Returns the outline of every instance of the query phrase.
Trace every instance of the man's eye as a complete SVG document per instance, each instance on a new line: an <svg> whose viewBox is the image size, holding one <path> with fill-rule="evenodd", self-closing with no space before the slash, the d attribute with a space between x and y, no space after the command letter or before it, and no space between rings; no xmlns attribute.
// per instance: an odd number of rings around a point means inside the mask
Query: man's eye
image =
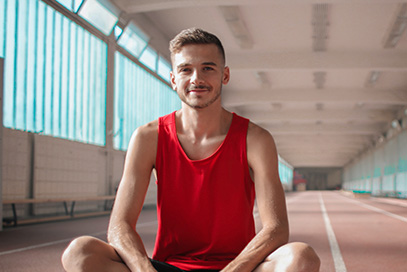
<svg viewBox="0 0 407 272"><path fill-rule="evenodd" d="M208 71L215 70L211 67L204 67L205 72L206 71Z"/></svg>
<svg viewBox="0 0 407 272"><path fill-rule="evenodd" d="M180 72L188 72L191 70L188 68L184 68L180 69Z"/></svg>

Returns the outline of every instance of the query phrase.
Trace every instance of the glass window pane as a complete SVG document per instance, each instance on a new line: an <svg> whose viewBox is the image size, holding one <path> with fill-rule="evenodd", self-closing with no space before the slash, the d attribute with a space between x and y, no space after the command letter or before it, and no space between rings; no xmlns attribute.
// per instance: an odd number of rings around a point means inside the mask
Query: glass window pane
<svg viewBox="0 0 407 272"><path fill-rule="evenodd" d="M147 66L150 70L155 71L156 71L157 61L158 55L156 51L150 47L147 47L143 52L139 59L141 63L142 63Z"/></svg>
<svg viewBox="0 0 407 272"><path fill-rule="evenodd" d="M114 28L114 33L116 40L120 37L123 32L123 29L120 27L116 25Z"/></svg>
<svg viewBox="0 0 407 272"><path fill-rule="evenodd" d="M73 0L55 0L69 10L72 11L72 4Z"/></svg>
<svg viewBox="0 0 407 272"><path fill-rule="evenodd" d="M5 38L6 18L7 18L6 7L7 0L5 1L0 1L0 57L3 58L4 58Z"/></svg>
<svg viewBox="0 0 407 272"><path fill-rule="evenodd" d="M78 13L81 16L106 35L109 35L117 22L118 18L113 12L108 9L103 5L96 0L87 0L81 7Z"/></svg>
<svg viewBox="0 0 407 272"><path fill-rule="evenodd" d="M158 75L164 79L168 82L170 82L170 73L172 69L170 64L167 60L160 56L158 64L158 68L157 71Z"/></svg>
<svg viewBox="0 0 407 272"><path fill-rule="evenodd" d="M135 25L131 22L125 29L122 34L119 38L118 43L121 46L134 56L138 58L142 52L146 47L148 43L149 38Z"/></svg>
<svg viewBox="0 0 407 272"><path fill-rule="evenodd" d="M83 142L101 145L105 145L105 107L107 64L107 45L103 42L50 7L40 0L22 0L20 1L7 1L7 13L5 47L5 62L3 123L5 127L60 137Z"/></svg>
<svg viewBox="0 0 407 272"><path fill-rule="evenodd" d="M137 127L180 108L181 104L177 94L167 85L121 54L117 52L115 56L115 85L114 108L114 148L126 151L128 143L133 132Z"/></svg>
<svg viewBox="0 0 407 272"><path fill-rule="evenodd" d="M73 9L72 11L76 13L77 13L79 8L82 4L84 0L74 0L74 4Z"/></svg>

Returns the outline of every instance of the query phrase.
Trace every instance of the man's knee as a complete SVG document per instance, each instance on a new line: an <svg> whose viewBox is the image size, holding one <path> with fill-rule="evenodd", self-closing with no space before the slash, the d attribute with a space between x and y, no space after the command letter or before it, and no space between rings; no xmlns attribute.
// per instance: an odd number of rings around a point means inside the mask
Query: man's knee
<svg viewBox="0 0 407 272"><path fill-rule="evenodd" d="M66 270L72 270L73 267L81 267L85 265L86 259L97 253L98 245L100 245L101 241L93 237L87 236L83 236L73 240L68 246L63 253L61 259L63 266Z"/></svg>
<svg viewBox="0 0 407 272"><path fill-rule="evenodd" d="M284 271L307 272L315 272L319 271L320 264L320 260L318 256L315 252L312 247L304 243L298 242L294 242L282 246L275 251L266 258L264 263L260 265L256 271L262 272L265 271Z"/></svg>
<svg viewBox="0 0 407 272"><path fill-rule="evenodd" d="M292 255L291 257L292 261L292 265L297 269L294 271L305 271L309 272L314 271L319 271L320 265L320 260L314 249L307 244L299 242L296 242L288 244L286 246L290 247L290 251Z"/></svg>

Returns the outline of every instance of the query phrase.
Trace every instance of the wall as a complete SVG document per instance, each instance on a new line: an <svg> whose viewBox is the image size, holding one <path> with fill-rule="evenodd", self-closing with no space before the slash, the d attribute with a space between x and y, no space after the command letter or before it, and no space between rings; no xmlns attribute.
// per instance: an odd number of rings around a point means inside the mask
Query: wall
<svg viewBox="0 0 407 272"><path fill-rule="evenodd" d="M326 184L327 189L336 189L341 187L342 179L342 170L335 170L333 171L328 173L327 176L327 186Z"/></svg>
<svg viewBox="0 0 407 272"><path fill-rule="evenodd" d="M366 152L350 164L344 168L344 174L343 179L344 189L361 192L366 192L376 196L389 196L407 198L407 131L405 129L396 135ZM407 123L407 116L403 120L405 127Z"/></svg>
<svg viewBox="0 0 407 272"><path fill-rule="evenodd" d="M107 166L108 162L106 148L104 147L86 144L53 137L29 133L11 129L3 128L3 152L2 177L3 199L36 198L54 198L75 196L90 196L115 194L121 178L124 164L125 152L114 150L112 158L110 162L112 171L111 178L107 178ZM18 216L42 215L47 214L64 213L64 207L60 202L55 204L17 205ZM103 203L77 203L74 211L95 211L103 209ZM156 190L154 181L152 180L145 204L150 205L155 203L155 194ZM11 207L8 205L4 207L4 217L12 217Z"/></svg>
<svg viewBox="0 0 407 272"><path fill-rule="evenodd" d="M307 181L306 186L307 190L327 190L336 189L341 186L342 178L342 168L333 167L329 168L297 168L294 170L303 177Z"/></svg>

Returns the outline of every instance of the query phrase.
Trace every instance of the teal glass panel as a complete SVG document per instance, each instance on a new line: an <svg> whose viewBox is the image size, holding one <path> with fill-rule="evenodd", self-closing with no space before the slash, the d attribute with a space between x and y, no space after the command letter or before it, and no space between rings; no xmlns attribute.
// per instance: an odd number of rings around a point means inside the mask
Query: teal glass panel
<svg viewBox="0 0 407 272"><path fill-rule="evenodd" d="M177 94L167 85L121 54L117 52L115 56L115 75L114 110L114 148L122 150L126 150L133 131L138 127L151 121L156 119L161 116L172 112L180 108L181 104Z"/></svg>
<svg viewBox="0 0 407 272"><path fill-rule="evenodd" d="M72 11L73 4L73 0L57 0L55 1L59 3L63 6L69 10Z"/></svg>
<svg viewBox="0 0 407 272"><path fill-rule="evenodd" d="M97 0L86 0L79 10L78 14L106 35L109 35L116 24L119 18L108 8L103 5Z"/></svg>
<svg viewBox="0 0 407 272"><path fill-rule="evenodd" d="M373 174L374 178L381 177L382 176L381 169L380 167L376 167L374 170L374 176Z"/></svg>
<svg viewBox="0 0 407 272"><path fill-rule="evenodd" d="M120 37L123 32L123 29L120 27L116 25L114 28L114 35L116 39L116 40Z"/></svg>
<svg viewBox="0 0 407 272"><path fill-rule="evenodd" d="M118 40L118 44L128 51L130 53L137 58L139 58L139 57L142 52L146 47L149 39L135 24L131 23L124 29L123 33L120 36Z"/></svg>
<svg viewBox="0 0 407 272"><path fill-rule="evenodd" d="M6 6L8 1L6 0L1 0L0 3L0 58L4 58L5 52L5 43L6 25L7 11Z"/></svg>
<svg viewBox="0 0 407 272"><path fill-rule="evenodd" d="M55 0L67 9L72 12L76 13L83 2L85 0Z"/></svg>
<svg viewBox="0 0 407 272"><path fill-rule="evenodd" d="M74 0L73 6L73 10L72 10L75 14L81 6L84 0Z"/></svg>
<svg viewBox="0 0 407 272"><path fill-rule="evenodd" d="M395 173L396 171L396 167L392 166L386 166L384 170L384 175L391 175Z"/></svg>
<svg viewBox="0 0 407 272"><path fill-rule="evenodd" d="M279 171L279 175L280 179L283 184L288 184L292 183L293 177L293 169L289 166L284 161L279 159L278 166Z"/></svg>
<svg viewBox="0 0 407 272"><path fill-rule="evenodd" d="M14 79L16 73L15 69L16 57L15 46L18 41L18 36L16 36L16 20L18 12L18 6L16 1L6 1L6 13L5 30L4 28L5 35L4 56L5 60L4 67L4 79L3 108L3 125L6 127L15 127L15 102L16 92L14 87L15 77Z"/></svg>
<svg viewBox="0 0 407 272"><path fill-rule="evenodd" d="M407 159L405 159L399 158L398 165L398 171L401 172L407 172Z"/></svg>
<svg viewBox="0 0 407 272"><path fill-rule="evenodd" d="M151 70L155 72L157 69L157 67L158 55L156 51L150 47L147 47L140 56L139 61L149 68Z"/></svg>
<svg viewBox="0 0 407 272"><path fill-rule="evenodd" d="M3 122L5 127L44 134L99 145L105 145L105 101L107 69L107 45L41 1L37 0L6 1L7 16L5 20L4 42L5 68Z"/></svg>
<svg viewBox="0 0 407 272"><path fill-rule="evenodd" d="M167 60L160 56L159 58L157 70L157 74L162 78L168 82L170 82L170 75L171 69L172 71L171 65Z"/></svg>

